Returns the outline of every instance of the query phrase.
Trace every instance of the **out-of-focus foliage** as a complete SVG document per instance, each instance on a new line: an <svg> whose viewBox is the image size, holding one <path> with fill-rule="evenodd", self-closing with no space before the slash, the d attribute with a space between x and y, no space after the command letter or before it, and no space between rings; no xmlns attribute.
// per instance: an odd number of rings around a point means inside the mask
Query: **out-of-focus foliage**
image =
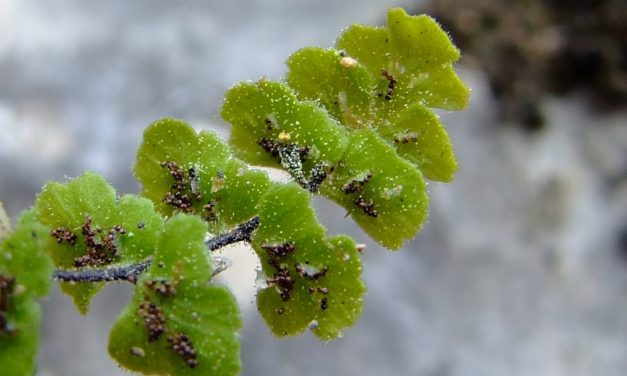
<svg viewBox="0 0 627 376"><path fill-rule="evenodd" d="M46 227L37 222L32 211L21 215L15 230L0 242L0 369L4 375L27 376L33 375L36 368L35 362L39 341L39 330L41 318L41 311L36 299L48 293L50 285L53 266L49 256L42 251L47 231Z"/></svg>

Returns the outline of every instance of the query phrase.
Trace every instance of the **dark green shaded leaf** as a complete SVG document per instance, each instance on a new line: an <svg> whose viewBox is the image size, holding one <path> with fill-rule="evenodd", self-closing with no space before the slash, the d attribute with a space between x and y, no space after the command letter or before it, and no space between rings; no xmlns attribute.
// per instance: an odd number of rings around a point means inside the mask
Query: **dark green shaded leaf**
<svg viewBox="0 0 627 376"><path fill-rule="evenodd" d="M16 229L0 242L0 369L3 375L22 376L28 376L33 375L36 367L35 361L39 342L39 331L41 316L39 304L34 299L48 293L51 280L53 266L49 256L43 251L43 243L48 230L36 221L32 212L28 212L19 219Z"/></svg>

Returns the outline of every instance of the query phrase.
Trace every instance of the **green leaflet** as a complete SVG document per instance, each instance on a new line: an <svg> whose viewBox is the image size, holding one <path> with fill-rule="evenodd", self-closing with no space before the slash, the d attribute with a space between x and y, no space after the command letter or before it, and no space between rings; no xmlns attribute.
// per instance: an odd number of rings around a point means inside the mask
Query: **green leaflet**
<svg viewBox="0 0 627 376"><path fill-rule="evenodd" d="M29 211L19 219L17 228L0 243L0 369L4 375L29 376L35 374L35 361L39 340L39 330L41 315L39 304L34 300L48 293L52 274L52 262L47 254L43 253L43 243L48 231L45 227L35 221L33 213Z"/></svg>
<svg viewBox="0 0 627 376"><path fill-rule="evenodd" d="M152 200L158 210L166 215L170 215L176 211L174 206L166 204L164 198L175 181L168 169L161 164L171 161L176 161L183 170L183 173L189 172L189 168L194 168L211 177L216 176L218 167L224 164L229 156L228 148L212 133L204 132L199 136L193 128L183 121L174 119L161 119L148 126L144 133L143 141L138 151L134 171L135 175L142 185L141 195ZM199 211L198 207L207 204L198 202L194 208ZM200 179L199 183L211 184L204 179ZM201 168L196 166L202 164Z"/></svg>
<svg viewBox="0 0 627 376"><path fill-rule="evenodd" d="M286 78L287 82L297 93L300 99L317 100L329 113L333 117L349 129L360 128L370 126L375 115L376 87L376 80L368 69L349 57L343 56L343 52L333 49L324 49L317 47L307 47L299 50L289 57L287 64L290 69Z"/></svg>
<svg viewBox="0 0 627 376"><path fill-rule="evenodd" d="M409 16L402 8L395 8L388 12L387 28L378 28L360 25L354 25L348 28L336 42L337 48L345 51L348 55L367 67L378 80L384 101L390 80L383 75L384 70L396 79L396 83L388 103L396 111L403 110L406 105L419 102L426 106L451 110L463 109L467 103L469 93L467 88L456 75L452 68L452 64L459 59L459 51L451 42L449 37L431 17L425 15Z"/></svg>
<svg viewBox="0 0 627 376"><path fill-rule="evenodd" d="M452 65L459 57L459 52L434 20L426 16L410 17L401 9L392 9L388 15L388 28L355 25L346 30L337 41L338 50L307 47L294 53L287 62L290 69L287 78L289 85L297 91L301 99L319 99L321 104L337 119L349 129L368 127L375 129L381 137L397 148L398 154L416 164L428 179L451 182L457 166L448 136L437 116L426 108L460 109L466 106L468 99L468 90L454 72Z"/></svg>
<svg viewBox="0 0 627 376"><path fill-rule="evenodd" d="M162 119L147 127L134 169L145 198L129 195L120 198L102 176L90 172L64 184L54 182L46 185L32 210L21 217L13 233L0 202L0 374L27 376L34 374L41 310L35 299L48 293L53 267L83 271L140 263L152 265L135 281L135 296L113 326L108 351L121 364L131 370L160 375L236 375L240 368L238 331L242 324L239 309L229 289L209 281L213 268L204 240L208 230L217 234L258 215L260 224L250 241L262 264L265 284L258 293L258 309L276 336L294 335L308 328L323 341L336 338L360 317L365 287L361 279L361 261L355 242L345 235L329 237L314 216L309 193L294 183L271 183L265 172L251 169L236 156L253 164L286 168L300 185L336 201L374 240L393 250L415 235L426 219L428 203L424 178L449 182L458 168L448 135L432 108L456 110L467 106L468 90L452 68L460 54L436 22L427 16L410 17L400 8L389 11L387 27L352 26L339 37L335 49L303 48L289 58L287 84L263 80L236 85L227 92L221 115L234 126L230 140L234 152L212 132L197 132L184 121ZM87 312L91 299L104 284L83 282L78 284L60 283L63 290L71 295L81 314Z"/></svg>
<svg viewBox="0 0 627 376"><path fill-rule="evenodd" d="M314 102L298 100L294 92L282 83L262 79L254 83L242 83L235 86L226 93L221 116L233 126L229 142L238 156L247 162L259 165L276 167L279 165L277 157L262 149L258 144L263 139L275 141L281 140L302 146L306 145L310 148L307 168L317 161L338 161L343 153L347 143L346 133L344 129Z"/></svg>
<svg viewBox="0 0 627 376"><path fill-rule="evenodd" d="M40 221L51 229L46 246L58 268L69 269L100 268L137 262L145 259L153 254L155 241L162 224L162 217L154 211L153 205L149 200L128 194L119 199L115 191L100 174L88 173L66 183L51 182L47 184L37 198L36 207ZM72 284L61 282L61 289L72 296L79 311L83 314L87 312L91 299L102 287L104 283L88 283Z"/></svg>
<svg viewBox="0 0 627 376"><path fill-rule="evenodd" d="M392 111L388 108L390 104L376 87L375 78L366 67L355 60L348 65L341 62L350 58L333 49L325 50L313 46L299 50L288 59L290 70L286 81L298 91L300 97L306 99L319 98L321 104L337 119L349 129L357 129L367 127L375 129L380 136L396 149L397 153L417 166L427 178L439 181L451 181L456 170L457 165L449 138L437 115L418 102L403 104L404 108Z"/></svg>
<svg viewBox="0 0 627 376"><path fill-rule="evenodd" d="M403 245L404 241L412 238L426 220L428 205L428 197L425 183L420 172L408 162L397 156L394 151L371 130L365 129L353 133L346 153L342 161L321 189L323 194L346 208L356 222L372 237L388 248L397 249Z"/></svg>
<svg viewBox="0 0 627 376"><path fill-rule="evenodd" d="M32 297L40 297L48 294L53 266L49 256L43 250L47 233L47 228L36 221L36 217L33 211L28 211L21 215L16 228L0 244L2 255L0 259L0 274L7 273L16 277L16 284L20 286L21 295Z"/></svg>
<svg viewBox="0 0 627 376"><path fill-rule="evenodd" d="M142 186L142 195L152 200L159 211L165 215L181 212L200 215L209 222L212 232L221 232L232 226L249 219L256 213L256 205L269 183L266 172L250 170L245 164L231 156L228 147L213 132L201 131L198 135L192 127L183 121L171 119L162 119L150 125L145 131L143 141L138 152L134 171Z"/></svg>
<svg viewBox="0 0 627 376"><path fill-rule="evenodd" d="M361 278L361 261L353 240L345 236L326 238L324 228L319 224L309 203L308 192L293 184L275 185L268 190L259 207L260 225L253 238L252 244L262 263L263 271L267 278L268 287L258 292L258 308L274 334L280 336L297 334L309 327L317 337L327 340L340 336L344 328L354 324L361 314L362 298L365 288Z"/></svg>
<svg viewBox="0 0 627 376"><path fill-rule="evenodd" d="M180 214L168 219L158 242L155 258L149 270L139 278L133 299L115 323L110 334L109 349L111 356L128 369L148 374L163 375L236 375L240 369L238 331L241 325L240 313L235 299L227 288L208 281L212 273L212 265L203 241L206 231L206 224L197 217Z"/></svg>
<svg viewBox="0 0 627 376"><path fill-rule="evenodd" d="M419 103L415 103L402 112L395 123L388 128L379 129L379 133L385 140L394 145L398 155L415 164L426 178L432 180L446 182L451 182L457 169L457 164L452 145L448 136L437 115Z"/></svg>

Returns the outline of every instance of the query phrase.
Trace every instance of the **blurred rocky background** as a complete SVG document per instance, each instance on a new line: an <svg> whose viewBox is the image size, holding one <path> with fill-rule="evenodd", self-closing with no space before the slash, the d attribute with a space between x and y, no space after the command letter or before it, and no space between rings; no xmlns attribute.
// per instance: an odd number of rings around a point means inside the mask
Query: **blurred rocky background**
<svg viewBox="0 0 627 376"><path fill-rule="evenodd" d="M536 131L546 124L541 102L546 94L564 95L576 91L587 99L589 108L601 113L623 109L627 104L627 2L622 0L431 0L415 8L420 12L426 12L436 17L451 34L456 43L464 52L466 62L480 66L487 77L491 91L498 101L499 112L502 118L511 120L531 131Z"/></svg>
<svg viewBox="0 0 627 376"><path fill-rule="evenodd" d="M101 172L124 193L139 190L129 171L145 125L163 116L181 117L199 128L213 128L225 136L229 133L217 114L223 92L234 83L247 79L283 77L288 53L307 45L330 46L342 28L352 23L383 24L386 8L399 5L416 12L429 10L440 17L464 51L459 71L473 90L470 108L462 113L440 113L456 147L461 167L453 184L431 184L431 216L422 233L401 252L388 252L373 244L333 205L317 199L323 221L332 233L346 232L369 244L364 257L364 276L369 288L362 319L339 340L321 344L309 334L289 339L274 339L258 315L254 303L254 262L246 249L225 250L237 265L224 274L237 291L246 320L242 335L243 375L421 375L432 376L571 375L624 375L627 368L627 147L625 1L454 1L328 0L283 2L276 0L167 1L163 0L109 1L0 0L0 197L12 217L32 204L34 196L48 179L63 180L89 170ZM127 285L109 287L98 296L88 317L78 316L68 298L56 292L44 302L43 341L38 376L125 375L106 354L107 330L131 294Z"/></svg>

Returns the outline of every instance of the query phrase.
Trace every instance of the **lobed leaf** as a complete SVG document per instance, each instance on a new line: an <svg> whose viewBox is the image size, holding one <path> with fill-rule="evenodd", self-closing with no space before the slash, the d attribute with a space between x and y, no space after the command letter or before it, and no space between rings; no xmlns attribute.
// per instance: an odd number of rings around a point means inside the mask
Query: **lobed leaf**
<svg viewBox="0 0 627 376"><path fill-rule="evenodd" d="M125 367L134 371L157 375L236 375L240 369L238 330L241 325L239 309L234 297L227 288L208 281L212 273L212 265L203 240L206 232L206 225L199 217L178 214L167 221L158 241L155 257L150 268L137 281L135 294L131 302L116 321L111 331L109 341L109 351L112 357Z"/></svg>
<svg viewBox="0 0 627 376"><path fill-rule="evenodd" d="M115 191L101 175L89 172L66 183L51 182L46 184L37 198L36 205L39 220L51 229L46 246L58 268L65 269L75 269L98 268L140 262L153 254L157 235L162 225L162 219L149 200L128 194L119 199ZM102 287L103 283L83 283L77 284L60 282L62 290L71 296L80 312L84 314L88 310L91 299Z"/></svg>
<svg viewBox="0 0 627 376"><path fill-rule="evenodd" d="M336 46L367 67L375 77L378 77L382 88L387 86L389 81L382 72L385 71L396 78L396 89L400 94L392 93L392 98L387 100L397 111L416 101L426 106L451 110L458 110L466 107L468 98L468 89L452 70L452 64L459 59L459 51L452 43L449 37L431 17L425 15L417 16L409 16L401 7L388 11L387 27L381 28L359 25L350 26L337 40Z"/></svg>
<svg viewBox="0 0 627 376"><path fill-rule="evenodd" d="M142 186L142 195L152 200L159 211L167 216L180 212L200 215L208 221L213 232L221 232L252 217L256 212L256 205L269 183L266 173L249 169L246 165L232 156L227 146L212 132L202 131L198 134L190 125L180 120L162 119L150 125L145 131L143 141L138 152L134 171ZM179 174L179 181L173 176ZM174 162L168 166L163 165Z"/></svg>
<svg viewBox="0 0 627 376"><path fill-rule="evenodd" d="M326 238L324 228L319 224L309 203L308 193L294 184L280 185L276 184L269 189L259 207L260 225L252 240L253 247L260 258L268 286L258 291L258 309L275 335L281 336L297 334L308 328L319 338L327 340L340 336L344 328L354 324L361 314L362 298L365 288L361 278L361 261L353 240L346 236Z"/></svg>
<svg viewBox="0 0 627 376"><path fill-rule="evenodd" d="M427 179L445 182L451 182L457 169L457 163L451 142L437 115L421 104L415 103L402 112L394 124L384 129L380 129L379 133L384 140L388 141L388 145L393 145L397 154L415 165Z"/></svg>
<svg viewBox="0 0 627 376"><path fill-rule="evenodd" d="M276 167L280 165L276 155L263 150L258 144L263 138L277 142L288 142L310 148L308 158L310 166L319 161L338 161L343 153L347 143L346 131L314 102L298 100L294 92L282 83L263 79L253 83L242 83L228 90L221 111L221 116L233 126L229 141L237 156L250 163L258 165Z"/></svg>
<svg viewBox="0 0 627 376"><path fill-rule="evenodd" d="M184 172L188 172L191 167L199 172L211 177L217 175L218 167L224 164L229 157L228 148L212 133L204 132L199 136L193 128L183 121L165 118L157 121L149 125L145 131L142 143L139 148L134 169L134 173L142 185L141 195L152 200L158 210L162 213L169 216L176 212L176 208L164 202L165 195L169 192L174 181L169 171L162 164L171 161L176 161ZM199 179L199 183L210 183L210 177L209 182L205 182L206 179Z"/></svg>
<svg viewBox="0 0 627 376"><path fill-rule="evenodd" d="M292 54L287 61L289 71L286 80L289 86L294 89L300 98L318 101L329 113L334 118L349 129L357 129L369 126L375 114L373 105L376 97L376 80L366 66L347 56L341 51L333 49L324 49L316 47L306 47Z"/></svg>
<svg viewBox="0 0 627 376"><path fill-rule="evenodd" d="M29 212L20 217L16 229L0 242L0 368L2 374L18 376L29 376L35 374L35 362L39 341L39 330L41 318L41 313L39 305L34 299L48 293L52 274L52 262L47 254L43 250L43 243L48 229L35 221L33 213Z"/></svg>
<svg viewBox="0 0 627 376"><path fill-rule="evenodd" d="M387 106L385 99L381 99L374 83L375 79L364 66L355 61L354 65L345 66L341 62L345 59L339 51L331 49L325 50L310 47L301 50L292 55L288 61L290 69L287 80L290 85L298 91L300 97L306 99L319 98L321 104L337 119L349 129L372 128L395 149L398 154L416 165L428 179L440 181L451 181L457 169L457 165L449 138L437 115L418 102L408 105L397 113L389 111L381 115L381 106Z"/></svg>
<svg viewBox="0 0 627 376"><path fill-rule="evenodd" d="M351 133L351 141L342 161L321 189L322 193L347 209L351 216L371 237L389 249L399 249L405 241L412 238L426 220L428 209L428 196L426 192L426 185L419 170L410 163L396 155L393 149L379 138L372 130L365 129Z"/></svg>
<svg viewBox="0 0 627 376"><path fill-rule="evenodd" d="M429 111L427 107L458 109L465 107L468 99L468 90L454 72L452 65L459 57L459 52L434 20L426 16L410 17L401 9L393 9L388 13L388 28L377 28L360 25L351 26L337 41L337 46L343 50L307 48L298 51L289 58L287 81L303 100L320 98L320 103L337 119L349 129L369 127L377 131L380 136L396 149L399 155L417 165L428 179L451 182L457 166L448 136L436 115Z"/></svg>

